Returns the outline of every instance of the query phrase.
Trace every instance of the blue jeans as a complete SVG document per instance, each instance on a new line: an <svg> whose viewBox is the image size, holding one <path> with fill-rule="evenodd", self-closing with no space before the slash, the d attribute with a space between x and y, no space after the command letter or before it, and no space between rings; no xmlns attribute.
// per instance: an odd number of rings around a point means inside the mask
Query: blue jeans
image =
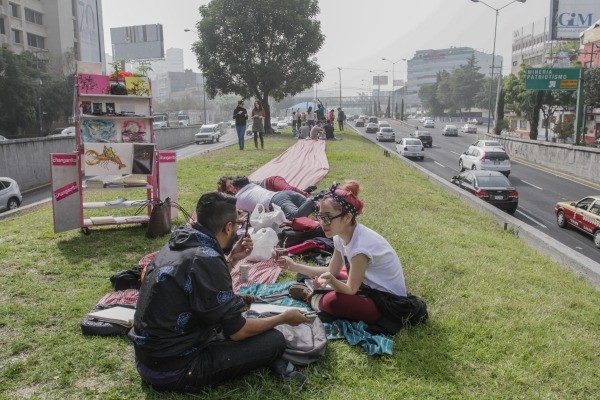
<svg viewBox="0 0 600 400"><path fill-rule="evenodd" d="M298 217L305 217L312 213L315 209L315 204L313 200L302 195L302 194L289 190L285 190L276 193L271 200L271 204L275 204L280 207L285 215L286 219L291 220Z"/></svg>
<svg viewBox="0 0 600 400"><path fill-rule="evenodd" d="M244 136L246 128L246 125L237 125L235 126L238 138L239 148L240 150L244 150L245 139Z"/></svg>

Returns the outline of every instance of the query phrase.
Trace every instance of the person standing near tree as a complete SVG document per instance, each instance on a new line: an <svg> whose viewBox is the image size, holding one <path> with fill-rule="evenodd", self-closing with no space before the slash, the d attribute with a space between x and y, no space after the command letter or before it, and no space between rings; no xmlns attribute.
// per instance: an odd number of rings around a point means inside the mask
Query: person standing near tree
<svg viewBox="0 0 600 400"><path fill-rule="evenodd" d="M342 131L344 130L344 122L346 118L345 114L341 108L342 107L339 107L337 108L338 112L337 118L338 120L339 130Z"/></svg>
<svg viewBox="0 0 600 400"><path fill-rule="evenodd" d="M258 149L258 138L260 138L261 149L264 149L264 141L263 137L264 133L264 123L265 113L261 103L259 100L255 100L254 105L251 116L252 120L252 131L254 136L254 140L255 148Z"/></svg>
<svg viewBox="0 0 600 400"><path fill-rule="evenodd" d="M309 106L306 114L307 124L308 126L312 128L315 124L315 118L316 116L313 111L312 106Z"/></svg>
<svg viewBox="0 0 600 400"><path fill-rule="evenodd" d="M237 106L233 112L233 117L235 121L235 126L238 137L239 150L244 150L244 142L245 144L244 133L245 133L248 116L247 111L244 107L244 100L239 100Z"/></svg>

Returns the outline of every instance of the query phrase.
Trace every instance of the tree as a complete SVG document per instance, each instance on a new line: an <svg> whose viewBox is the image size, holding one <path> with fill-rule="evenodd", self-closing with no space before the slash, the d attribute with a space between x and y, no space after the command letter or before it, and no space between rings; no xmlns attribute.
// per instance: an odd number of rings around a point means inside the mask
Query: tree
<svg viewBox="0 0 600 400"><path fill-rule="evenodd" d="M585 104L592 107L596 108L600 107L600 68L590 68L585 70L584 83L584 90Z"/></svg>
<svg viewBox="0 0 600 400"><path fill-rule="evenodd" d="M317 16L319 12L318 0L308 0L304 2L275 0L255 0L249 8L247 0L212 0L208 5L200 7L201 20L196 24L200 39L192 45L200 67L205 74L207 94L211 97L219 95L236 94L244 98L255 97L261 101L266 113L265 130L271 132L269 97L273 97L277 101L281 100L287 95L294 95L322 81L324 74L316 63L311 57L322 47L324 39Z"/></svg>
<svg viewBox="0 0 600 400"><path fill-rule="evenodd" d="M386 119L391 117L391 103L389 95L388 98L388 102L385 114Z"/></svg>
<svg viewBox="0 0 600 400"><path fill-rule="evenodd" d="M479 72L480 67L477 66L477 60L476 60L474 53L465 65L461 65L458 69L454 70L450 76L449 85L451 92L451 102L447 104L457 105L459 110L466 109L468 112L475 104L475 100L477 93L481 91L482 85L484 81L484 75Z"/></svg>
<svg viewBox="0 0 600 400"><path fill-rule="evenodd" d="M575 91L560 90L558 91L547 91L543 93L543 103L541 110L545 120L545 133L546 141L549 141L549 128L550 118L558 108L573 107L576 103L576 98Z"/></svg>

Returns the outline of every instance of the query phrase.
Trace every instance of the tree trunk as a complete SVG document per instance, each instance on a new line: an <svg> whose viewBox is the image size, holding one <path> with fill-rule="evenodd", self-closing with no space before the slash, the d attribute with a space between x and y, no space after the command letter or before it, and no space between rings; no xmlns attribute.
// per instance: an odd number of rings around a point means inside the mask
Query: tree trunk
<svg viewBox="0 0 600 400"><path fill-rule="evenodd" d="M268 94L265 93L264 98L263 96L260 100L262 105L265 112L264 127L265 134L272 134L275 132L274 131L271 126L270 106L268 100Z"/></svg>
<svg viewBox="0 0 600 400"><path fill-rule="evenodd" d="M403 98L401 102L401 106L400 117L401 121L404 121L405 119L405 110L404 112L405 107L404 103L404 99Z"/></svg>
<svg viewBox="0 0 600 400"><path fill-rule="evenodd" d="M538 91L535 95L535 101L534 106L532 112L530 124L530 136L529 134L531 140L537 140L538 135L539 117L540 112L543 101L544 94L543 91Z"/></svg>

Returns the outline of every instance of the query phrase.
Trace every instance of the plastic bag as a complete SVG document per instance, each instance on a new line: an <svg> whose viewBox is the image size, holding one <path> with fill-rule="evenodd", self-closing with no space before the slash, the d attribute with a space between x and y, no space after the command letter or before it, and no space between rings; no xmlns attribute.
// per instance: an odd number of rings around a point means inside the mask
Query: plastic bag
<svg viewBox="0 0 600 400"><path fill-rule="evenodd" d="M270 228L261 228L253 233L251 237L253 244L253 249L251 253L247 258L248 261L254 262L265 261L271 258L274 248L278 242L278 237L276 232Z"/></svg>
<svg viewBox="0 0 600 400"><path fill-rule="evenodd" d="M285 215L280 207L275 204L272 204L273 211L267 211L262 204L257 204L251 215L250 220L251 226L256 230L263 228L269 228L273 229L276 233L280 233L283 229L279 226L286 220Z"/></svg>

